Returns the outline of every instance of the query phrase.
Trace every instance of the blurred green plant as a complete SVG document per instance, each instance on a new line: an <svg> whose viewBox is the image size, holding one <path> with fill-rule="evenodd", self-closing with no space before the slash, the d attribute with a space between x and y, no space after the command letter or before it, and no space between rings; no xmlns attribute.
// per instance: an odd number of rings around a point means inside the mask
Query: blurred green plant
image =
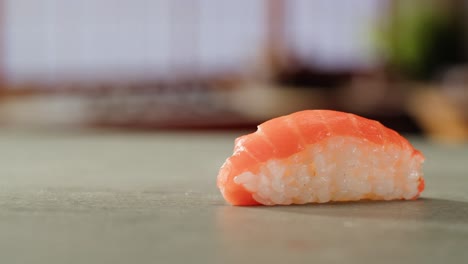
<svg viewBox="0 0 468 264"><path fill-rule="evenodd" d="M379 48L383 53L388 63L397 69L410 79L425 80L431 79L447 67L456 64L464 62L463 33L463 26L457 12L451 12L446 9L441 8L433 1L391 1L394 5L386 22L379 26L377 34L377 44Z"/></svg>

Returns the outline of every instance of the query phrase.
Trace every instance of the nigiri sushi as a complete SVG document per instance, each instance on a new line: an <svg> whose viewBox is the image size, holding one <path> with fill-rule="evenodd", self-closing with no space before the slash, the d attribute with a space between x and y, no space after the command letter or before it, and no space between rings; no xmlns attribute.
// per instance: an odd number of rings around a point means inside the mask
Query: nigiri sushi
<svg viewBox="0 0 468 264"><path fill-rule="evenodd" d="M222 165L217 178L217 185L226 201L233 205L281 205L315 203L323 203L334 201L417 199L424 189L422 166L424 155L417 150L402 136L378 122L349 113L327 110L305 110L269 120L259 125L256 132L235 139L234 153Z"/></svg>

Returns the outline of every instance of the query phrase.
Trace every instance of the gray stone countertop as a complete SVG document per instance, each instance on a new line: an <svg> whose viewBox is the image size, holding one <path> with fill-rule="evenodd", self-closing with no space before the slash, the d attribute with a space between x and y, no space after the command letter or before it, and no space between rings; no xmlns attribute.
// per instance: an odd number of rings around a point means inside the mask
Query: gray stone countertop
<svg viewBox="0 0 468 264"><path fill-rule="evenodd" d="M410 139L426 156L425 170L427 187L420 200L405 202L364 202L295 206L259 207L235 207L225 204L215 185L216 174L224 159L231 154L234 139L240 132L174 132L128 133L105 131L79 131L73 132L9 130L3 128L0 133L0 263L232 263L468 263L468 145L448 146L438 145L416 137Z"/></svg>

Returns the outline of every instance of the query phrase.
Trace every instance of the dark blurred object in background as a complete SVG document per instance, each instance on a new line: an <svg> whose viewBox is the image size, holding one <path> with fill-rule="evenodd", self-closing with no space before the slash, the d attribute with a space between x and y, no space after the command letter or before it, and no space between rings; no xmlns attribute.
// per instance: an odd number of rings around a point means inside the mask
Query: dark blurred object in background
<svg viewBox="0 0 468 264"><path fill-rule="evenodd" d="M425 81L432 80L451 67L461 64L466 63L467 48L466 37L466 19L467 6L466 1L458 0L450 0L408 1L396 0L389 2L389 16L385 26L381 41L387 56L388 62L397 70L408 78Z"/></svg>

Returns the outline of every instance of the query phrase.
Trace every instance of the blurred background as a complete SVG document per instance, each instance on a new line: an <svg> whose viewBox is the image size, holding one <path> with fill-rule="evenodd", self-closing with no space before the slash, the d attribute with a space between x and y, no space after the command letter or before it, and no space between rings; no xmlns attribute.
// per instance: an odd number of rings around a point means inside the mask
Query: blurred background
<svg viewBox="0 0 468 264"><path fill-rule="evenodd" d="M417 134L446 142L467 141L468 134L468 1L462 0L351 0L347 1L307 0L94 0L0 0L0 127L15 127L80 128L85 127L144 130L171 129L250 129L266 119L304 109L333 109L351 112L378 120L401 133Z"/></svg>

